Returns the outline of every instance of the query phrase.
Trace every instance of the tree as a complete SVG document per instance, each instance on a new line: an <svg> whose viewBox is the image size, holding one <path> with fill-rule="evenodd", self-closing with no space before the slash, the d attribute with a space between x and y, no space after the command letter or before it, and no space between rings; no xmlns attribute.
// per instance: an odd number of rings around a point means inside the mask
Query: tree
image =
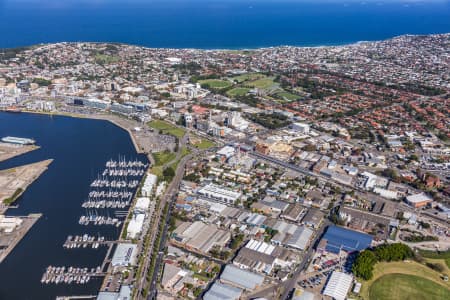
<svg viewBox="0 0 450 300"><path fill-rule="evenodd" d="M199 297L203 290L201 287L196 287L195 289L194 287L193 294L196 298Z"/></svg>
<svg viewBox="0 0 450 300"><path fill-rule="evenodd" d="M414 257L414 253L411 248L404 244L398 243L392 244L384 244L379 246L372 250L365 250L360 253L357 257L352 267L352 271L356 276L361 278L365 280L370 280L373 275L373 268L375 264L379 261L398 261L403 260Z"/></svg>
<svg viewBox="0 0 450 300"><path fill-rule="evenodd" d="M236 249L242 242L244 238L244 235L243 234L239 234L235 236L230 244L230 248L232 249Z"/></svg>
<svg viewBox="0 0 450 300"><path fill-rule="evenodd" d="M390 168L386 168L388 169L384 169L381 173L383 177L384 176L393 180L397 179L398 178L398 174L397 174L396 170Z"/></svg>
<svg viewBox="0 0 450 300"><path fill-rule="evenodd" d="M426 265L427 266L432 269L438 272L443 272L445 271L445 267L440 263L433 263L427 262Z"/></svg>
<svg viewBox="0 0 450 300"><path fill-rule="evenodd" d="M379 261L397 261L404 260L410 258L414 256L413 252L407 245L399 243L395 243L393 244L384 244L379 246L375 248L374 253Z"/></svg>
<svg viewBox="0 0 450 300"><path fill-rule="evenodd" d="M171 181L171 179L175 176L175 172L172 167L168 167L163 170L163 176L166 181Z"/></svg>
<svg viewBox="0 0 450 300"><path fill-rule="evenodd" d="M375 255L372 251L368 250L365 250L360 253L356 259L356 260L352 267L352 271L357 277L361 277L365 280L370 280L373 276L373 270L374 266L377 261L377 259Z"/></svg>

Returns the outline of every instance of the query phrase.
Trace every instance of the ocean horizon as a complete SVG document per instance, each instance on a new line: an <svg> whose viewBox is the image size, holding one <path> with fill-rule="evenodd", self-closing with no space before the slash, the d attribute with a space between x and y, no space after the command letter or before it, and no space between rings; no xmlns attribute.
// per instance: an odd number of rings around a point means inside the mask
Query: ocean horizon
<svg viewBox="0 0 450 300"><path fill-rule="evenodd" d="M250 49L281 46L326 46L350 44L362 41L375 41L388 39L399 35L412 34L416 35L450 33L450 1L404 1L400 0L386 1L348 1L344 3L331 0L196 0L158 0L154 1L132 0L99 0L95 1L77 0L58 1L54 0L0 0L0 27L4 29L0 38L0 48L11 48L45 43L66 42L101 42L122 43L157 48L234 49Z"/></svg>

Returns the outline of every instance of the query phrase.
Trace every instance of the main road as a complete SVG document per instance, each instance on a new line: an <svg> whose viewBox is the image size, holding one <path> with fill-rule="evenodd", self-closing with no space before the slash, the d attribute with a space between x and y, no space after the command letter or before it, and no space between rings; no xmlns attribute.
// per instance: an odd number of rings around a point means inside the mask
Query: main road
<svg viewBox="0 0 450 300"><path fill-rule="evenodd" d="M161 237L159 243L159 245L155 245L151 251L158 251L158 255L156 261L155 266L150 284L150 292L147 298L148 300L156 298L157 286L157 280L164 252L165 243L167 238L168 227L170 223L169 217L170 217L179 187L184 174L185 165L188 160L192 158L192 154L190 154L182 158L177 168L175 176L162 199L160 207L163 209L167 202L168 209L164 218L165 221ZM146 257L151 257L150 253ZM160 217L157 224L161 221Z"/></svg>
<svg viewBox="0 0 450 300"><path fill-rule="evenodd" d="M287 300L290 293L294 288L301 272L305 270L309 264L315 247L316 247L318 242L322 236L324 231L328 226L333 224L326 218L319 230L316 233L315 237L311 243L311 245L305 254L301 262L295 271L290 279L282 283L283 293L280 299Z"/></svg>
<svg viewBox="0 0 450 300"><path fill-rule="evenodd" d="M137 283L136 294L137 299L143 299L143 292L147 286L149 289L149 294L147 298L152 300L156 295L156 280L162 256L160 251L167 233L168 220L175 195L177 191L184 174L185 165L188 160L192 158L192 153L182 158L181 157L181 152L187 141L187 134L180 141L180 146L177 153L176 160L181 159L175 172L175 176L170 183L160 201L157 212L155 212L153 225L149 233L151 241L147 253L144 253L145 256L139 282ZM168 203L169 207L167 214L165 217L166 222L163 229L163 234L161 237L159 246L154 244L160 227L161 217L166 203ZM151 281L149 283L146 276L149 271L152 255L154 251L158 251L158 255ZM143 240L143 245L145 242L145 237Z"/></svg>

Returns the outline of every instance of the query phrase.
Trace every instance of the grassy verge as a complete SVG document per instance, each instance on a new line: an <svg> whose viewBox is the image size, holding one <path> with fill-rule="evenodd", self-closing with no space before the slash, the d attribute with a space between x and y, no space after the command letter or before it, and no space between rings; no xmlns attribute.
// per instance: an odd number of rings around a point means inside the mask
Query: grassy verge
<svg viewBox="0 0 450 300"><path fill-rule="evenodd" d="M198 143L192 145L198 149L203 150L207 149L216 145L215 143L210 141L206 139L203 139Z"/></svg>
<svg viewBox="0 0 450 300"><path fill-rule="evenodd" d="M450 250L444 251L438 251L422 250L417 251L419 252L420 256L425 257L423 258L435 259L444 260L448 268L450 268Z"/></svg>
<svg viewBox="0 0 450 300"><path fill-rule="evenodd" d="M155 160L156 166L161 166L175 159L176 158L176 154L172 152L165 150L167 151L157 152L152 154Z"/></svg>
<svg viewBox="0 0 450 300"><path fill-rule="evenodd" d="M161 239L166 221L166 217L168 209L169 207L167 202L163 209L159 224L158 229L157 235L154 244L154 246L151 252L151 259L148 271L146 275L146 279L149 284L151 284L153 275L155 271L156 263L157 258L159 253L159 249L161 244ZM147 296L149 291L148 288L150 287L146 287L144 290L144 294L145 298Z"/></svg>
<svg viewBox="0 0 450 300"><path fill-rule="evenodd" d="M187 147L183 147L181 150L181 154L180 159L173 163L170 167L176 172L176 171L178 167L178 165L182 158L189 154L190 152L190 151Z"/></svg>
<svg viewBox="0 0 450 300"><path fill-rule="evenodd" d="M152 121L148 123L148 126L154 129L162 131L163 134L166 134L181 138L185 135L185 130L181 128L179 128L165 121L159 120L152 120Z"/></svg>
<svg viewBox="0 0 450 300"><path fill-rule="evenodd" d="M22 188L18 188L11 197L8 198L3 201L5 205L9 205L8 206L14 203L21 194L22 194L23 190Z"/></svg>

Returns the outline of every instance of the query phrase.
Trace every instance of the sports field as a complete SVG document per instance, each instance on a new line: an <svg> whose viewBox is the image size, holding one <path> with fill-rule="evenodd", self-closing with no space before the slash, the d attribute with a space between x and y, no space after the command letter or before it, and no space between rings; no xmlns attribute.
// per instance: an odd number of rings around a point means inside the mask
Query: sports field
<svg viewBox="0 0 450 300"><path fill-rule="evenodd" d="M259 78L265 77L265 75L257 73L249 73L240 75L232 77L231 78L231 79L239 83L241 83L245 81L254 80L258 79Z"/></svg>
<svg viewBox="0 0 450 300"><path fill-rule="evenodd" d="M403 262L382 262L376 264L373 272L374 276L371 280L361 282L363 283L360 294L363 299L371 300L388 299L425 299L450 299L449 297L445 298L428 298L428 290L433 290L435 294L429 295L445 295L450 296L450 283L443 280L441 273L437 272L422 264L412 261L405 261ZM418 281L423 281L422 285L417 284ZM397 293L397 290L402 291Z"/></svg>
<svg viewBox="0 0 450 300"><path fill-rule="evenodd" d="M274 86L275 84L275 83L271 77L267 77L265 78L257 79L257 80L246 83L244 84L246 85L257 88L264 89L268 89Z"/></svg>
<svg viewBox="0 0 450 300"><path fill-rule="evenodd" d="M414 299L433 300L450 299L450 290L430 280L418 276L402 274L388 274L390 275L385 275L379 278L370 286L369 293L370 300L390 300L388 299L405 300Z"/></svg>
<svg viewBox="0 0 450 300"><path fill-rule="evenodd" d="M284 100L289 101L294 101L300 98L299 96L288 92L283 91L285 92L282 92L276 93L276 97L277 97Z"/></svg>
<svg viewBox="0 0 450 300"><path fill-rule="evenodd" d="M207 85L209 88L216 89L220 89L229 87L233 84L232 83L226 80L213 79L209 79L207 80L201 80L197 82L201 83L199 84L203 86Z"/></svg>
<svg viewBox="0 0 450 300"><path fill-rule="evenodd" d="M246 95L249 91L251 89L247 88L243 88L239 87L238 88L234 88L228 91L227 92L226 94L231 97L241 96Z"/></svg>

